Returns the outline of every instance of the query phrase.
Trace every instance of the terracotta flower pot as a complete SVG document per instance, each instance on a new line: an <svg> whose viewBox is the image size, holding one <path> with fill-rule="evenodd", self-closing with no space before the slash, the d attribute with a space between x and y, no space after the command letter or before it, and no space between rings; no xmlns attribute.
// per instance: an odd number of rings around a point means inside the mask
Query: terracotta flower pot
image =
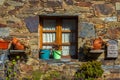
<svg viewBox="0 0 120 80"><path fill-rule="evenodd" d="M0 49L4 49L2 50L8 49L8 46L10 42L2 40L0 40Z"/></svg>
<svg viewBox="0 0 120 80"><path fill-rule="evenodd" d="M15 36L12 40L12 42L15 47L15 49L20 50L24 50L24 44L23 46Z"/></svg>
<svg viewBox="0 0 120 80"><path fill-rule="evenodd" d="M15 45L15 49L20 50L24 50L24 45L23 45L19 42L18 41Z"/></svg>
<svg viewBox="0 0 120 80"><path fill-rule="evenodd" d="M98 50L102 48L103 40L99 37L100 38L96 38L93 42L93 49Z"/></svg>
<svg viewBox="0 0 120 80"><path fill-rule="evenodd" d="M12 43L15 44L18 42L18 39L14 37L12 40Z"/></svg>

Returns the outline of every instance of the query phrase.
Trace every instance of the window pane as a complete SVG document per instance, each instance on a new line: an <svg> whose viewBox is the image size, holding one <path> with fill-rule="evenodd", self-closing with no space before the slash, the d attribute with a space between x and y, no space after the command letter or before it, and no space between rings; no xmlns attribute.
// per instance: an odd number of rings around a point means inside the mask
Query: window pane
<svg viewBox="0 0 120 80"><path fill-rule="evenodd" d="M43 30L55 30L56 22L56 20L46 20L46 18L43 22Z"/></svg>
<svg viewBox="0 0 120 80"><path fill-rule="evenodd" d="M75 33L62 33L62 43L64 43L68 42L66 43L71 42L76 42L75 39L76 35L75 37Z"/></svg>
<svg viewBox="0 0 120 80"><path fill-rule="evenodd" d="M52 49L52 46L43 46L43 49Z"/></svg>
<svg viewBox="0 0 120 80"><path fill-rule="evenodd" d="M75 30L76 26L76 21L73 19L69 20L65 20L65 18L62 22L62 30Z"/></svg>
<svg viewBox="0 0 120 80"><path fill-rule="evenodd" d="M75 55L76 54L75 51L75 46L62 46L62 55L64 56L71 55Z"/></svg>
<svg viewBox="0 0 120 80"><path fill-rule="evenodd" d="M70 33L62 33L62 43L70 42Z"/></svg>
<svg viewBox="0 0 120 80"><path fill-rule="evenodd" d="M69 46L62 46L62 55L65 56L69 55Z"/></svg>
<svg viewBox="0 0 120 80"><path fill-rule="evenodd" d="M54 42L55 40L55 33L43 33L43 43L46 42Z"/></svg>

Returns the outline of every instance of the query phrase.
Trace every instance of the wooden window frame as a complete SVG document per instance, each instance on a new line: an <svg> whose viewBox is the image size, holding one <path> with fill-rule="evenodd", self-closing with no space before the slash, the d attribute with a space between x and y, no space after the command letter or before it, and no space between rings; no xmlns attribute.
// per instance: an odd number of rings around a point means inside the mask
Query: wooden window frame
<svg viewBox="0 0 120 80"><path fill-rule="evenodd" d="M55 17L57 16L40 16L40 20L39 18L40 22L39 27L39 48L42 49L43 47L43 45L52 45L55 43L49 43L51 42L47 43L43 43L43 38L42 40L43 36L42 34L45 33L56 33L56 43L59 45L63 45L59 48L62 49L62 46L76 45L76 48L78 46L77 41L78 43L78 38L77 40L78 36L77 38L78 33L77 29L78 31L78 26L77 28L78 24L78 16L61 16L63 17L59 16ZM73 30L62 30L62 19L75 19L76 21L76 25L77 23L75 31ZM54 30L43 30L43 20L45 19L49 20L50 19L56 20L56 29ZM75 36L76 41L74 42L66 43L62 43L62 35L60 34L65 33L72 33L70 32L75 32L76 38ZM77 48L76 51L77 53Z"/></svg>

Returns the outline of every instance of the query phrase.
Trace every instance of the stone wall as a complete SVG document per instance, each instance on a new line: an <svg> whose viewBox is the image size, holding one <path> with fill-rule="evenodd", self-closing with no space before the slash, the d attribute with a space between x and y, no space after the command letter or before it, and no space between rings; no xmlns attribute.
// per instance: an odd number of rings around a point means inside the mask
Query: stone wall
<svg viewBox="0 0 120 80"><path fill-rule="evenodd" d="M15 36L17 37L26 39L30 44L33 50L33 51L37 49L38 49L38 36L37 31L31 33L28 29L25 22L25 19L29 17L33 17L37 15L49 14L67 15L78 15L79 20L78 25L78 47L79 48L85 40L82 37L91 37L102 36L104 40L113 38L118 40L119 42L120 36L119 37L120 31L120 1L118 0L1 0L0 5L0 27L10 27L10 36ZM96 33L90 33L93 35L88 35L87 33L81 37L81 26L81 25L86 24L89 26L87 27L92 26L94 32ZM119 47L120 49L120 44Z"/></svg>

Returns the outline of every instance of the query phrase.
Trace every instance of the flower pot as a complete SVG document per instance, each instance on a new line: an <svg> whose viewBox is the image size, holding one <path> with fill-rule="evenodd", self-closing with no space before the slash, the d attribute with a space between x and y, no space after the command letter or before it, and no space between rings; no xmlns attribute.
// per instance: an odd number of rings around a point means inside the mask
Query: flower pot
<svg viewBox="0 0 120 80"><path fill-rule="evenodd" d="M14 37L12 40L12 43L15 44L18 42L18 39Z"/></svg>
<svg viewBox="0 0 120 80"><path fill-rule="evenodd" d="M15 45L15 49L20 50L24 50L24 45L23 45L19 42L18 41Z"/></svg>
<svg viewBox="0 0 120 80"><path fill-rule="evenodd" d="M4 49L2 50L8 49L9 42L8 41L0 40L0 49Z"/></svg>
<svg viewBox="0 0 120 80"><path fill-rule="evenodd" d="M103 40L99 37L100 38L96 38L93 42L93 49L96 50L100 50L102 48Z"/></svg>
<svg viewBox="0 0 120 80"><path fill-rule="evenodd" d="M61 59L61 50L54 50L52 52L54 60L55 59Z"/></svg>
<svg viewBox="0 0 120 80"><path fill-rule="evenodd" d="M41 49L40 52L40 58L46 60L48 60L50 57L50 50L48 49Z"/></svg>

